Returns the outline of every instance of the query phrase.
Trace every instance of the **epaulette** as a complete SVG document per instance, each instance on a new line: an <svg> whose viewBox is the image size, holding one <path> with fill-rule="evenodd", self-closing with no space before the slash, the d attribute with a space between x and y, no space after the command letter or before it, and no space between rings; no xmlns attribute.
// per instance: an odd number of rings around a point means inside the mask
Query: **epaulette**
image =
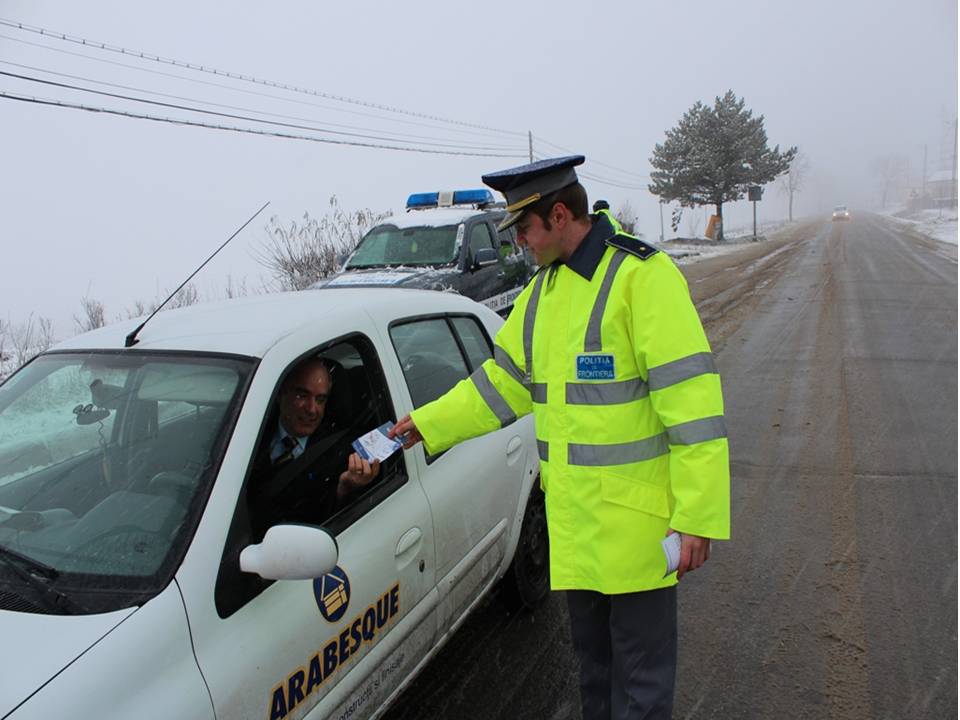
<svg viewBox="0 0 960 720"><path fill-rule="evenodd" d="M650 245L631 235L623 233L618 233L605 240L606 244L623 250L645 261L660 250L655 247Z"/></svg>

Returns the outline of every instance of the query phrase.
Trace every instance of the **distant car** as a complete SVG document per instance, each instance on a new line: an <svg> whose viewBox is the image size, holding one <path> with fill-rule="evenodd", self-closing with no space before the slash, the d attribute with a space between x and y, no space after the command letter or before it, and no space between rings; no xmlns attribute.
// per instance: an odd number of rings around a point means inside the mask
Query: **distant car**
<svg viewBox="0 0 960 720"><path fill-rule="evenodd" d="M314 499L355 439L437 397L493 355L492 339L503 320L487 308L457 294L395 289L340 289L265 295L162 312L148 322L131 348L124 339L139 321L127 321L72 338L28 363L0 386L0 634L7 649L0 660L0 717L18 720L46 718L151 719L306 718L370 718L383 710L497 583L516 606L538 604L548 592L547 536L532 415L432 457L419 445L386 458L373 482L322 516ZM304 358L320 355L334 379L316 443L277 468L257 462L276 436L282 383Z"/></svg>
<svg viewBox="0 0 960 720"><path fill-rule="evenodd" d="M849 212L846 206L836 206L833 211L832 216L832 221L845 220L849 220L850 216Z"/></svg>
<svg viewBox="0 0 960 720"><path fill-rule="evenodd" d="M517 246L514 228L498 233L495 227L507 215L502 203L497 203L488 189L411 194L405 212L387 218L367 233L347 260L341 272L331 278L320 281L313 287L376 287L393 286L458 292L505 315L532 274L534 267L527 253Z"/></svg>

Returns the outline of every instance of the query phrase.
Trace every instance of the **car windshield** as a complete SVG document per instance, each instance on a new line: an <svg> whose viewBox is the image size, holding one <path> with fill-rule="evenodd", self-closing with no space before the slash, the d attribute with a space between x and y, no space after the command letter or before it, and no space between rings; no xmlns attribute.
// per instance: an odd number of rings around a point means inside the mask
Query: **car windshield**
<svg viewBox="0 0 960 720"><path fill-rule="evenodd" d="M236 407L252 367L252 360L201 355L130 352L122 354L96 353L54 353L37 358L0 387L0 587L40 574L60 590L98 598L92 603L102 610L106 598L164 587L185 550L225 446Z"/></svg>
<svg viewBox="0 0 960 720"><path fill-rule="evenodd" d="M835 212L845 212L846 210L846 206L836 206L834 209Z"/></svg>
<svg viewBox="0 0 960 720"><path fill-rule="evenodd" d="M393 225L381 225L372 229L362 240L346 265L346 269L393 266L449 265L457 260L459 248L459 241L462 237L461 225L427 226L400 228Z"/></svg>

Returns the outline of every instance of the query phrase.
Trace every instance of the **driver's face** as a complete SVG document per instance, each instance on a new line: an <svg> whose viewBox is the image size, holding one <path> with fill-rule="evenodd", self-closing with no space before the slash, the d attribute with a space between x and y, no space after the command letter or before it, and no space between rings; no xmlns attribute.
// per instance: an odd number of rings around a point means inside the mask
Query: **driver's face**
<svg viewBox="0 0 960 720"><path fill-rule="evenodd" d="M326 368L319 364L308 363L288 377L281 392L279 402L280 419L287 432L298 437L308 437L316 431L323 419L327 402L332 386L332 380Z"/></svg>

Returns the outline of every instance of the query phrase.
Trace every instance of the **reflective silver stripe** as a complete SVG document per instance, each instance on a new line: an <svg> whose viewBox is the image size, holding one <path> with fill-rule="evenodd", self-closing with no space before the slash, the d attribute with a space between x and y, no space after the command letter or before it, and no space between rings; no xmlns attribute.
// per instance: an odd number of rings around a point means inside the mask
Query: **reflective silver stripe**
<svg viewBox="0 0 960 720"><path fill-rule="evenodd" d="M536 441L537 445L538 454L541 461L548 461L549 457L549 446L548 442L537 439L539 440Z"/></svg>
<svg viewBox="0 0 960 720"><path fill-rule="evenodd" d="M532 383L530 387L532 401L536 403L545 404L547 403L547 383Z"/></svg>
<svg viewBox="0 0 960 720"><path fill-rule="evenodd" d="M602 350L601 335L601 323L615 275L627 256L627 252L617 249L609 264L596 299L588 322L584 346L584 352L598 352Z"/></svg>
<svg viewBox="0 0 960 720"><path fill-rule="evenodd" d="M494 357L496 365L507 373L521 384L526 384L524 376L522 372L516 365L508 353L498 345L494 345Z"/></svg>
<svg viewBox="0 0 960 720"><path fill-rule="evenodd" d="M624 464L638 462L669 454L669 449L666 433L662 433L655 436L632 442L606 445L576 444L568 444L568 461L569 465L586 466L604 466Z"/></svg>
<svg viewBox="0 0 960 720"><path fill-rule="evenodd" d="M609 405L626 403L649 396L649 392L646 384L641 378L605 383L566 383L566 403L574 405Z"/></svg>
<svg viewBox="0 0 960 720"><path fill-rule="evenodd" d="M717 372L712 353L708 352L701 352L649 369L649 386L651 391L659 390L697 376Z"/></svg>
<svg viewBox="0 0 960 720"><path fill-rule="evenodd" d="M502 428L517 420L517 418L515 414L491 382L482 367L476 370L470 377L471 380L484 400L496 416L500 422Z"/></svg>
<svg viewBox="0 0 960 720"><path fill-rule="evenodd" d="M546 270L541 270L536 279L534 287L525 309L523 331L523 340L527 383L532 379L533 339L534 323L542 287L546 274Z"/></svg>
<svg viewBox="0 0 960 720"><path fill-rule="evenodd" d="M666 431L670 444L677 445L690 445L715 439L727 437L723 416L715 416L692 421L668 427Z"/></svg>

